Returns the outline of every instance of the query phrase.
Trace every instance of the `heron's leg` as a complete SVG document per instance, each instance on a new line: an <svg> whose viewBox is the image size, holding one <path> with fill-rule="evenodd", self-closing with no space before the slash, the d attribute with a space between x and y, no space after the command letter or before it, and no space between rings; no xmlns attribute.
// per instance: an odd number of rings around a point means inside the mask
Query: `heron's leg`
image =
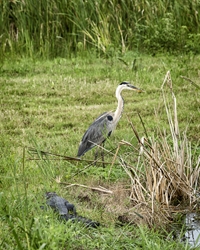
<svg viewBox="0 0 200 250"><path fill-rule="evenodd" d="M104 142L103 142L98 146L97 147L97 148L95 152L94 159L94 164L95 166L98 159L99 153L100 150L100 154L102 159L102 163L103 167L105 167L104 160L104 148L103 150L104 146Z"/></svg>
<svg viewBox="0 0 200 250"><path fill-rule="evenodd" d="M99 151L99 147L97 145L96 150L94 156L94 164L95 166L98 159Z"/></svg>
<svg viewBox="0 0 200 250"><path fill-rule="evenodd" d="M103 169L105 167L104 160L104 142L100 145L102 145L101 152L102 161Z"/></svg>

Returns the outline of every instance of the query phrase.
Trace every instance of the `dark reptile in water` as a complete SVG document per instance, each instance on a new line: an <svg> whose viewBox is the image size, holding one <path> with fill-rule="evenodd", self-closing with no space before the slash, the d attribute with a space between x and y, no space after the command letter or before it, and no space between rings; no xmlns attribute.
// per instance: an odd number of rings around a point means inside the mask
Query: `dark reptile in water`
<svg viewBox="0 0 200 250"><path fill-rule="evenodd" d="M76 209L74 205L70 203L66 200L63 198L59 196L54 192L47 192L46 195L46 202L48 206L49 206L55 211L59 213L61 219L66 221L70 220L75 222L75 221L84 223L87 227L93 227L95 228L99 226L100 224L99 222L95 222L90 219L77 215Z"/></svg>

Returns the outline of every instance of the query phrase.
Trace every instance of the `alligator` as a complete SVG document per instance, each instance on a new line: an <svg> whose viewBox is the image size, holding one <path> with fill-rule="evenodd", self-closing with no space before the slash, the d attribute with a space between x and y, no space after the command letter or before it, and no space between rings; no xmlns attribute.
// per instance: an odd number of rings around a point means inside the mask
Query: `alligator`
<svg viewBox="0 0 200 250"><path fill-rule="evenodd" d="M67 201L67 200L59 196L54 192L48 192L44 195L46 196L46 201L47 205L51 207L54 211L59 213L59 215L62 220L67 221L69 220L75 222L82 222L87 227L91 227L96 228L101 224L98 222L92 221L92 220L81 216L77 214L75 206Z"/></svg>

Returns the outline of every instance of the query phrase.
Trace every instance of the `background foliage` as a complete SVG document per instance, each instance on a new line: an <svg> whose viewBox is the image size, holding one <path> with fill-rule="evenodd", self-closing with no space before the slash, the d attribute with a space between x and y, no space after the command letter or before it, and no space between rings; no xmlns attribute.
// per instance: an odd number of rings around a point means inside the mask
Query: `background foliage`
<svg viewBox="0 0 200 250"><path fill-rule="evenodd" d="M92 1L76 0L78 1L66 0L57 0L53 1L47 0L34 0L30 1L26 0L21 1L13 0L0 0L0 51L3 57L7 52L21 55L50 57L61 56L65 57L71 55L71 53L82 53L88 49L92 49L99 54L113 55L115 53L123 53L128 50L134 50L147 51L153 53L157 51L179 51L186 52L190 51L196 53L200 52L200 48L199 44L200 38L199 24L200 0L167 1L163 0L142 1L114 0L105 1L101 0Z"/></svg>

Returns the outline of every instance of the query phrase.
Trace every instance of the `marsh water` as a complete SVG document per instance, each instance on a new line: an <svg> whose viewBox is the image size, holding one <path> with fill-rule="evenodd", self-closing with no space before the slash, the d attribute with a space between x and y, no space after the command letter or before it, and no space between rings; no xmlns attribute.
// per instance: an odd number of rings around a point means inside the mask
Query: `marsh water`
<svg viewBox="0 0 200 250"><path fill-rule="evenodd" d="M189 214L186 214L184 221L185 220L186 231L183 240L188 242L191 246L196 247L200 247L200 214L198 213L187 213Z"/></svg>

